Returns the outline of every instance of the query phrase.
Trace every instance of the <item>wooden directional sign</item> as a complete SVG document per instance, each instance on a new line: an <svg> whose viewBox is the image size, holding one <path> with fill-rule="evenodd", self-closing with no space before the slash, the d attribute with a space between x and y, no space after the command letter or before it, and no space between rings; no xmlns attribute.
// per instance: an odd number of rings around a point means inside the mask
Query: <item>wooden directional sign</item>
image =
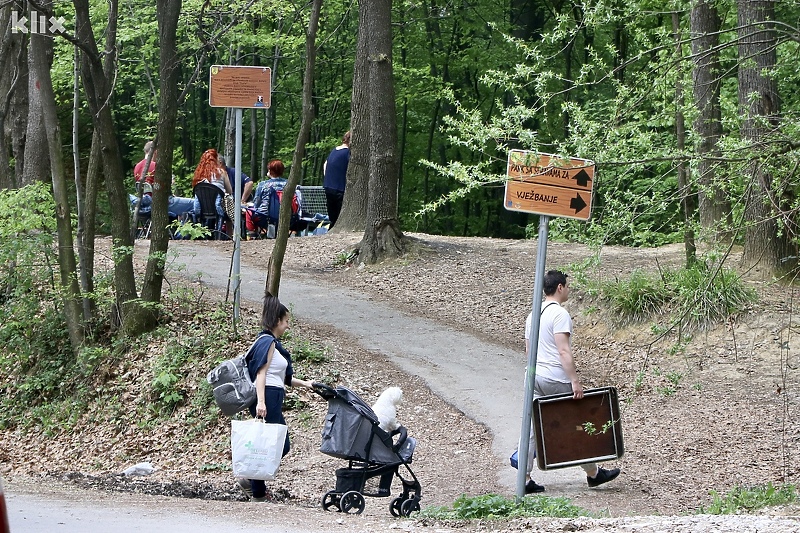
<svg viewBox="0 0 800 533"><path fill-rule="evenodd" d="M509 154L507 172L509 179L506 183L504 207L509 210L585 220L590 218L592 194L595 172L595 165L593 161L577 158L564 159L554 155L513 149Z"/></svg>
<svg viewBox="0 0 800 533"><path fill-rule="evenodd" d="M209 96L209 104L213 107L252 108L269 108L271 103L271 71L270 67L250 66L234 66L214 65L210 67Z"/></svg>

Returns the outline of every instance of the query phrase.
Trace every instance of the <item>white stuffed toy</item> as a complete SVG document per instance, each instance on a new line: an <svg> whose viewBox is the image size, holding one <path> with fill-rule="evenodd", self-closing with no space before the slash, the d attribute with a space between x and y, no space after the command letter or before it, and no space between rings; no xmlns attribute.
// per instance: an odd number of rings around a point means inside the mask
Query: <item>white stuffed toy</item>
<svg viewBox="0 0 800 533"><path fill-rule="evenodd" d="M379 420L379 425L384 431L391 432L399 428L401 425L397 419L397 408L402 399L402 390L398 387L390 387L382 392L372 407L373 412L376 414Z"/></svg>

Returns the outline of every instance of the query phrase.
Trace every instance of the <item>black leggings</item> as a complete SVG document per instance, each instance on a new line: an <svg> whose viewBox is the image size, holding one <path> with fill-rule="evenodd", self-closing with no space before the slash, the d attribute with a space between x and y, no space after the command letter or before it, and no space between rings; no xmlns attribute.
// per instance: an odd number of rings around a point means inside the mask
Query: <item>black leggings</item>
<svg viewBox="0 0 800 533"><path fill-rule="evenodd" d="M330 222L329 228L333 228L339 216L342 207L344 192L326 188L325 191L328 214Z"/></svg>

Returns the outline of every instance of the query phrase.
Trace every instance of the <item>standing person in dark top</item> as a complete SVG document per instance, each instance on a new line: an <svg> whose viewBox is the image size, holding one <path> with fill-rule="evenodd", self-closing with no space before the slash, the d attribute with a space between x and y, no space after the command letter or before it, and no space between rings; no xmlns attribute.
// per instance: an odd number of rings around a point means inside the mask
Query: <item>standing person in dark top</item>
<svg viewBox="0 0 800 533"><path fill-rule="evenodd" d="M333 228L339 216L342 205L346 183L346 178L347 170L350 158L350 151L349 147L351 134L348 130L342 138L342 143L333 149L326 160L323 167L324 176L323 185L325 191L328 214L330 221L330 228Z"/></svg>

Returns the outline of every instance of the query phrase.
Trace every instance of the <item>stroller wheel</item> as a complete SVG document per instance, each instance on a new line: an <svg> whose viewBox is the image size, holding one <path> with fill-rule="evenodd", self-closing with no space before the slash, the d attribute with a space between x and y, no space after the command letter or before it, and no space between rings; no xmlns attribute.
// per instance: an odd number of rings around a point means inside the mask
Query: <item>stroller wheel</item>
<svg viewBox="0 0 800 533"><path fill-rule="evenodd" d="M321 501L321 505L324 510L327 511L332 507L339 512L339 502L340 500L337 491L328 491L323 497Z"/></svg>
<svg viewBox="0 0 800 533"><path fill-rule="evenodd" d="M365 507L365 501L363 496L357 491L347 491L341 498L339 505L340 510L345 513L355 512L355 514L361 514Z"/></svg>
<svg viewBox="0 0 800 533"><path fill-rule="evenodd" d="M402 503L401 508L401 513L403 517L408 517L414 512L420 512L420 506L418 500L413 497Z"/></svg>
<svg viewBox="0 0 800 533"><path fill-rule="evenodd" d="M402 504L406 501L402 496L394 498L391 502L389 507L390 511L393 517L398 517L402 516L401 512Z"/></svg>

